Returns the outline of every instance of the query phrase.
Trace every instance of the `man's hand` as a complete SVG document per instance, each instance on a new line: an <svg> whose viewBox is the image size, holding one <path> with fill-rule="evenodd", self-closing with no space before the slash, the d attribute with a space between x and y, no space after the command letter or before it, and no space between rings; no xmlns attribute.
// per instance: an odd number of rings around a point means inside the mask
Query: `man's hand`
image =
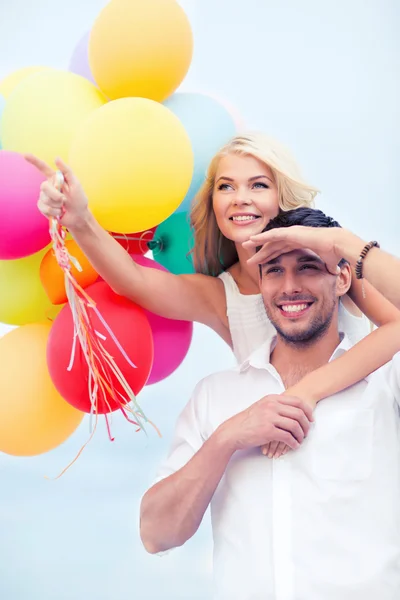
<svg viewBox="0 0 400 600"><path fill-rule="evenodd" d="M286 454L291 448L286 444L280 441L272 441L267 444L264 444L261 448L261 453L270 458L274 458L276 459ZM313 412L317 403L314 399L305 399L303 400L310 408ZM293 394L290 395L293 396Z"/></svg>
<svg viewBox="0 0 400 600"><path fill-rule="evenodd" d="M263 247L248 260L248 264L263 264L285 253L300 249L308 249L314 251L325 263L328 270L331 274L337 275L340 271L338 264L343 257L338 255L337 250L337 242L343 231L341 228L334 227L330 228L322 228L299 226L286 227L278 228L250 237L250 240L243 243L243 247L249 250L255 250L256 247L261 246Z"/></svg>
<svg viewBox="0 0 400 600"><path fill-rule="evenodd" d="M226 421L221 427L234 450L242 450L261 446L272 441L282 442L294 450L298 448L308 433L313 418L312 409L307 403L293 396L275 395L267 395L245 410Z"/></svg>

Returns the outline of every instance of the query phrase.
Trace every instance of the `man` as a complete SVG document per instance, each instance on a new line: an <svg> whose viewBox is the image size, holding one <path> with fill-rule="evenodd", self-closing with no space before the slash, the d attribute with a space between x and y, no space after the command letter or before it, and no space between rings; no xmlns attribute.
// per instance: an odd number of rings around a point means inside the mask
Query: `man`
<svg viewBox="0 0 400 600"><path fill-rule="evenodd" d="M350 288L350 265L355 266L366 243L318 211L299 208L274 219L265 232L246 245L264 245L252 261L261 262L260 284L266 310L278 333L236 370L214 374L201 381L178 421L171 452L160 472L160 479L144 496L141 508L141 536L147 551L157 553L185 543L196 531L210 502L214 543L214 574L217 600L399 600L400 591L400 355L366 379L317 405L314 424L307 406L293 398L279 396L290 384L349 349L349 341L337 330L338 300ZM400 260L375 247L366 250L357 271L395 305L400 308ZM283 441L298 449L277 460L267 460L258 447L274 438L279 431ZM268 389L271 395L258 400Z"/></svg>

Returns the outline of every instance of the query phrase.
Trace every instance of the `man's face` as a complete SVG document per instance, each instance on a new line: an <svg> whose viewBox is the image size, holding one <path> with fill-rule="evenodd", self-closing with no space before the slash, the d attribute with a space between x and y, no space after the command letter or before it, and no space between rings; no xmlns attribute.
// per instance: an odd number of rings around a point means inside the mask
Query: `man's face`
<svg viewBox="0 0 400 600"><path fill-rule="evenodd" d="M338 299L336 282L338 278L328 272L324 263L313 251L301 249L284 254L261 266L261 291L267 314L280 336L289 343L306 344L316 340L327 331L337 308Z"/></svg>

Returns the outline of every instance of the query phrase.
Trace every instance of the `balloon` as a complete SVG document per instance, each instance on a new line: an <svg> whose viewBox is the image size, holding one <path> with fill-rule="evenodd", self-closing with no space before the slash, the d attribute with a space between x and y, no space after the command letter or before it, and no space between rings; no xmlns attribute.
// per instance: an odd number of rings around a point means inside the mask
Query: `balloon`
<svg viewBox="0 0 400 600"><path fill-rule="evenodd" d="M193 93L176 93L163 104L168 108L178 117L185 128L190 138L194 154L194 171L190 187L186 196L177 211L182 212L189 210L193 198L204 181L209 163L218 150L236 134L236 126L233 118L225 108L213 98L203 94Z"/></svg>
<svg viewBox="0 0 400 600"><path fill-rule="evenodd" d="M96 86L96 83L94 79L89 65L88 50L89 38L90 32L87 32L80 40L77 45L72 55L69 66L69 71L70 71L85 78Z"/></svg>
<svg viewBox="0 0 400 600"><path fill-rule="evenodd" d="M21 325L46 321L57 315L61 307L54 307L49 300L41 284L39 274L40 263L48 248L23 259L0 261L0 322L12 325Z"/></svg>
<svg viewBox="0 0 400 600"><path fill-rule="evenodd" d="M44 289L49 299L54 305L65 304L68 300L65 289L65 279L63 270L60 268L55 257L53 250L50 248L43 258L40 267L40 278ZM78 271L72 263L71 273L79 285L84 289L97 281L98 275L83 252L74 240L66 240L65 245L71 257L76 259L83 271Z"/></svg>
<svg viewBox="0 0 400 600"><path fill-rule="evenodd" d="M2 148L1 137L1 125L2 113L4 109L6 101L4 97L0 93L0 149Z"/></svg>
<svg viewBox="0 0 400 600"><path fill-rule="evenodd" d="M102 343L125 377L135 394L139 393L148 380L153 360L153 340L150 326L144 311L134 303L114 293L105 282L98 282L87 288L86 292L94 301L99 311L124 350L136 367L132 367L124 357L94 311L90 312L94 329L106 338ZM71 309L66 305L54 322L48 342L47 357L49 372L56 387L65 400L83 412L91 412L91 405L88 392L88 367L79 345L76 350L72 370L67 370L70 360L74 331ZM97 412L101 414L117 410L120 406L108 394L106 402L100 395ZM112 375L113 384L115 389L125 395L118 380Z"/></svg>
<svg viewBox="0 0 400 600"><path fill-rule="evenodd" d="M91 30L89 42L89 63L95 79L99 86L110 99L116 99L124 97L143 97L161 102L174 92L186 75L192 59L193 45L192 33L189 22L181 6L174 0L112 0L100 13Z"/></svg>
<svg viewBox="0 0 400 600"><path fill-rule="evenodd" d="M49 244L50 240L48 219L39 212L37 205L41 184L45 179L39 171L25 160L23 156L17 153L1 150L0 155L0 259L17 259L37 252Z"/></svg>
<svg viewBox="0 0 400 600"><path fill-rule="evenodd" d="M149 250L147 243L153 241L154 233L157 227L153 227L146 231L142 232L132 233L126 234L122 234L111 232L111 234L122 247L130 254L141 255L146 254Z"/></svg>
<svg viewBox="0 0 400 600"><path fill-rule="evenodd" d="M187 321L167 319L145 310L152 330L154 346L154 360L150 376L147 382L147 386L156 383L164 379L174 372L180 365L184 359L189 349L191 343L193 331L193 323ZM133 260L140 265L150 268L166 271L167 270L155 261L139 255L132 255Z"/></svg>
<svg viewBox="0 0 400 600"><path fill-rule="evenodd" d="M92 84L82 77L71 73L50 69L37 74L23 81L8 100L3 113L2 124L2 144L5 149L12 150L23 153L32 153L52 165L57 155L67 161L71 141L75 134L77 128L91 112L105 103L107 98Z"/></svg>
<svg viewBox="0 0 400 600"><path fill-rule="evenodd" d="M175 213L157 227L155 234L154 241L149 244L150 249L152 249L154 258L169 271L175 274L189 274L195 272L191 255L188 255L193 246L193 237L188 219L188 213Z"/></svg>
<svg viewBox="0 0 400 600"><path fill-rule="evenodd" d="M106 230L123 233L142 231L153 227L172 214L182 201L189 187L193 170L193 154L188 136L179 120L165 107L155 101L139 98L126 98L111 102L94 112L82 125L71 146L69 162L83 186L89 199L90 207L98 221Z"/></svg>
<svg viewBox="0 0 400 600"><path fill-rule="evenodd" d="M245 128L245 122L242 116L236 106L235 106L229 101L227 99L216 94L207 92L207 95L215 100L222 106L226 109L233 119L235 124L236 131Z"/></svg>
<svg viewBox="0 0 400 600"><path fill-rule="evenodd" d="M0 81L0 94L4 96L5 99L7 99L18 85L28 77L39 72L50 69L48 67L38 66L32 66L19 69L13 72Z"/></svg>
<svg viewBox="0 0 400 600"><path fill-rule="evenodd" d="M60 445L75 431L85 415L65 402L56 390L49 376L46 361L46 347L51 327L51 324L31 324L13 330L0 339L0 451L16 456L32 456L47 452Z"/></svg>

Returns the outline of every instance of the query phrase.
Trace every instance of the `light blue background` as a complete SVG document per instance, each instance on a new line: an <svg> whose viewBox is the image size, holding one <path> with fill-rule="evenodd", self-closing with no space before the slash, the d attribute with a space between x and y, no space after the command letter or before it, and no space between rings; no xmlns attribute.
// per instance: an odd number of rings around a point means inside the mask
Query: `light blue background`
<svg viewBox="0 0 400 600"><path fill-rule="evenodd" d="M400 10L397 0L338 0L334 3L311 0L277 2L268 0L195 0L182 3L190 16L195 36L195 54L190 72L180 90L185 91L200 90L224 97L238 108L250 129L262 129L287 143L296 154L308 179L324 192L317 204L346 226L367 239L378 239L387 250L400 254L399 229L399 124ZM203 326L196 326L192 347L182 367L166 381L146 389L140 396L140 403L165 434L161 441L151 432L148 440L117 417L114 422L115 443L108 442L104 424L76 464L59 481L46 481L43 475L54 476L72 459L88 435L88 422L62 447L37 459L17 459L0 454L0 598L6 600L208 600L211 588L211 537L208 522L188 545L162 558L146 555L138 539L138 509L140 497L153 478L170 439L174 421L201 376L232 364L232 355L223 342ZM19 67L36 63L66 69L74 46L91 24L105 0L49 1L51 0L0 2L0 78Z"/></svg>

